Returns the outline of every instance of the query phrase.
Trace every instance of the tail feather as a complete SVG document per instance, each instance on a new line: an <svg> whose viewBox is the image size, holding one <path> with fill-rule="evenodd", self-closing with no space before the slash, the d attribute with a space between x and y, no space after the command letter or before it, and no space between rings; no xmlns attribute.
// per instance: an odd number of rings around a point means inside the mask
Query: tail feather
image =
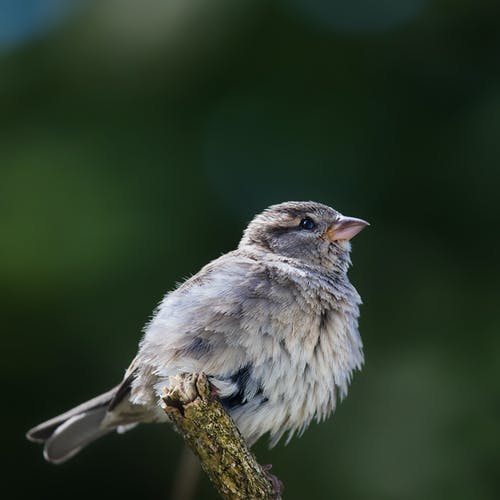
<svg viewBox="0 0 500 500"><path fill-rule="evenodd" d="M44 456L47 461L54 463L62 463L76 454L85 446L96 439L112 431L113 427L102 426L109 405L118 390L117 387L109 391L29 430L26 436L31 441L44 443Z"/></svg>
<svg viewBox="0 0 500 500"><path fill-rule="evenodd" d="M88 412L73 416L58 427L45 443L43 452L46 460L52 463L59 464L64 462L72 457L88 444L113 430L112 428L104 429L100 427L106 412L106 408L98 408Z"/></svg>
<svg viewBox="0 0 500 500"><path fill-rule="evenodd" d="M81 404L74 408L43 423L29 430L26 435L29 440L35 442L43 442L47 440L59 426L74 416L101 407L107 407L116 394L119 386L117 386L109 391Z"/></svg>
<svg viewBox="0 0 500 500"><path fill-rule="evenodd" d="M89 443L114 430L122 433L134 427L140 422L167 421L166 414L158 408L158 412L144 406L131 403L128 397L133 379L133 369L119 385L109 391L78 406L29 430L26 435L28 439L35 442L44 443L44 456L47 461L58 464L67 460L73 456Z"/></svg>

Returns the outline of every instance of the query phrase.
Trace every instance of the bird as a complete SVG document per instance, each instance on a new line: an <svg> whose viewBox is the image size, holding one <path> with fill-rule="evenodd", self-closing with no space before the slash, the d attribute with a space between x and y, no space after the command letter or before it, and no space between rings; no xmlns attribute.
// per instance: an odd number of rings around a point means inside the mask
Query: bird
<svg viewBox="0 0 500 500"><path fill-rule="evenodd" d="M269 435L271 448L286 434L287 443L294 435L301 435L313 420L321 421L327 418L346 395L353 375L364 363L363 346L358 327L360 296L346 275L350 266L351 239L369 224L365 220L345 216L327 205L310 201L296 202L290 201L270 206L252 219L245 230L237 248L212 261L164 296L144 330L137 354L128 368L121 383L107 392L29 430L26 438L43 444L44 459L56 464L65 462L94 440L114 431L125 432L140 423L168 422L168 416L161 406L161 396L170 379L181 373L204 373L227 411L250 446L265 434Z"/></svg>

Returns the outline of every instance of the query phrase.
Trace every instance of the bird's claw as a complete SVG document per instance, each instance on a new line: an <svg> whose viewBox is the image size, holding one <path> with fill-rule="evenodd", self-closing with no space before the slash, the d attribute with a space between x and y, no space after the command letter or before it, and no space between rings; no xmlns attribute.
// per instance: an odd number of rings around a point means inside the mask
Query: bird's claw
<svg viewBox="0 0 500 500"><path fill-rule="evenodd" d="M273 474L269 472L272 468L272 464L267 464L261 466L272 487L274 495L276 499L281 498L281 495L284 489L284 485L282 481L278 477Z"/></svg>

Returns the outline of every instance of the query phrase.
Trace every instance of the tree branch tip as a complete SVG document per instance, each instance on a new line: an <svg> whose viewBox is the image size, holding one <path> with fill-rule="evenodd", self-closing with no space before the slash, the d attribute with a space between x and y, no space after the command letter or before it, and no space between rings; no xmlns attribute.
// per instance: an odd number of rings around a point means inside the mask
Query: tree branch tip
<svg viewBox="0 0 500 500"><path fill-rule="evenodd" d="M282 490L282 483L274 476L265 471L258 463L238 429L218 399L216 391L204 373L182 373L171 378L169 387L165 388L161 397L163 402L162 407L170 418L185 441L198 457L204 470L221 496L227 500L237 498L257 498L265 500L278 499Z"/></svg>

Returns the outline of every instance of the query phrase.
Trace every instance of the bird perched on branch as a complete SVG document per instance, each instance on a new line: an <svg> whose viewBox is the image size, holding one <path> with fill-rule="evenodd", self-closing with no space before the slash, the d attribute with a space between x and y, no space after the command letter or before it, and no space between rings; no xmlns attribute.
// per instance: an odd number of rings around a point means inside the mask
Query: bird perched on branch
<svg viewBox="0 0 500 500"><path fill-rule="evenodd" d="M169 383L169 378L181 372L205 372L222 403L250 444L269 432L272 446L287 432L289 439L306 428L312 419L323 420L335 409L336 401L345 397L353 371L363 364L362 342L358 332L359 296L347 277L350 260L350 239L369 224L361 219L344 216L330 207L314 202L287 202L270 207L253 219L245 230L237 249L218 258L164 297L144 332L137 355L127 370L123 381L113 389L30 430L27 435L30 440L44 443L44 457L54 463L64 462L94 440L115 430L124 431L142 422L161 422L169 420L160 405L162 391Z"/></svg>

